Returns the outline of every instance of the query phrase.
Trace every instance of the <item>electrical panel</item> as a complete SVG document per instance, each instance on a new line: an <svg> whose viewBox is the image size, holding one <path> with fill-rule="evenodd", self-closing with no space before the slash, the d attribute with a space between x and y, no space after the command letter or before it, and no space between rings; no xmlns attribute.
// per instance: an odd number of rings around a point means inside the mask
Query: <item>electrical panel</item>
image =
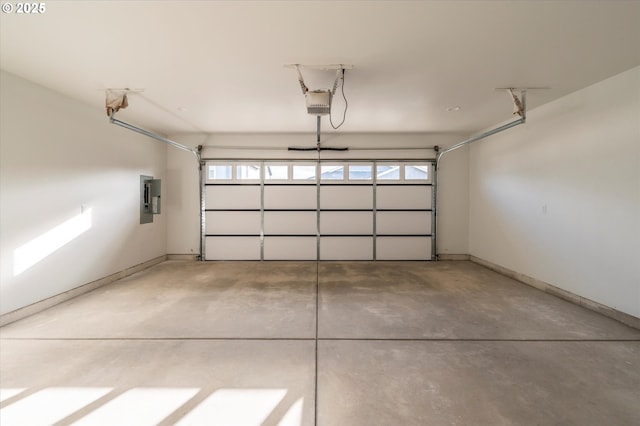
<svg viewBox="0 0 640 426"><path fill-rule="evenodd" d="M155 179L151 176L140 175L140 222L141 224L153 222L153 215L161 213L161 179Z"/></svg>

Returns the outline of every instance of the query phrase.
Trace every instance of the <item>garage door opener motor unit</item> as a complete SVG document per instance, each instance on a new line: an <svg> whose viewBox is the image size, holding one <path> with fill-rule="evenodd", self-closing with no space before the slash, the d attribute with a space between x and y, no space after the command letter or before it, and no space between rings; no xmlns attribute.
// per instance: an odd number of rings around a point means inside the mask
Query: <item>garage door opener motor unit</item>
<svg viewBox="0 0 640 426"><path fill-rule="evenodd" d="M290 148L290 150L312 150L317 149L318 151L330 148L320 148L320 140L321 116L328 115L331 119L331 110L333 98L340 82L342 81L342 86L344 90L344 75L346 69L350 69L353 67L344 64L332 65L311 65L291 64L284 67L295 68L301 89L305 97L306 107L308 114L313 115L317 117L317 147L309 149L305 148ZM332 89L322 89L310 90L305 83L301 68L303 67L308 69L329 70L336 70L335 78ZM339 128L344 122L344 116L343 121L337 126L331 126L335 129ZM345 115L346 113L346 97L345 99ZM346 150L345 148L339 149L332 150Z"/></svg>

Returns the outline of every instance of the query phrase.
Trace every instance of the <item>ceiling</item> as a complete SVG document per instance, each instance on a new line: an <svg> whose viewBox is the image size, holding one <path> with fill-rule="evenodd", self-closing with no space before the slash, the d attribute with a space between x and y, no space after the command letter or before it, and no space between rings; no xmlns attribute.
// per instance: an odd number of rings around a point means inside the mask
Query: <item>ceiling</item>
<svg viewBox="0 0 640 426"><path fill-rule="evenodd" d="M192 132L315 132L315 117L308 116L295 72L284 64L351 64L354 68L345 74L345 91L349 104L343 132L443 132L472 133L510 118L513 106L506 93L493 90L497 87L545 86L551 89L527 92L529 110L640 64L640 1L203 1L48 1L45 13L38 15L0 14L0 68L96 107L104 108L105 88L145 89L129 96L129 108L118 113L119 118L165 134ZM308 71L304 75L310 89L331 87L334 72ZM345 102L337 95L334 104L334 123L340 121ZM461 111L446 111L457 105Z"/></svg>

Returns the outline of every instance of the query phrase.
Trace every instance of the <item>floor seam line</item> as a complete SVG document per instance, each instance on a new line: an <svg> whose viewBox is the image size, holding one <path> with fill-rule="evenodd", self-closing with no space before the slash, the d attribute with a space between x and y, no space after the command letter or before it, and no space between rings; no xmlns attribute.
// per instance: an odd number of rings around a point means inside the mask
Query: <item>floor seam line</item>
<svg viewBox="0 0 640 426"><path fill-rule="evenodd" d="M318 400L318 352L319 332L318 334L319 326L319 259L316 262L316 293L315 297L316 301L315 308L315 346L315 359L314 366L315 370L314 375L314 426L317 426Z"/></svg>
<svg viewBox="0 0 640 426"><path fill-rule="evenodd" d="M75 338L44 338L14 337L12 338L0 338L0 341L80 341L315 341L315 338L244 338L240 337L236 338L93 338L89 337Z"/></svg>
<svg viewBox="0 0 640 426"><path fill-rule="evenodd" d="M379 341L400 342L404 341L411 342L577 342L600 342L604 343L609 342L640 342L640 339L435 339L387 338L319 338L320 341Z"/></svg>
<svg viewBox="0 0 640 426"><path fill-rule="evenodd" d="M262 338L240 337L218 338L214 337L210 338L113 338L103 337L95 338L89 337L67 338L62 337L56 338L22 337L11 337L7 338L0 338L0 341L109 341L311 341L315 342L322 341L379 341L400 342L404 341L411 342L600 342L604 343L609 342L640 342L640 339L437 339L421 338L417 339L409 338L334 338L328 337L306 338Z"/></svg>

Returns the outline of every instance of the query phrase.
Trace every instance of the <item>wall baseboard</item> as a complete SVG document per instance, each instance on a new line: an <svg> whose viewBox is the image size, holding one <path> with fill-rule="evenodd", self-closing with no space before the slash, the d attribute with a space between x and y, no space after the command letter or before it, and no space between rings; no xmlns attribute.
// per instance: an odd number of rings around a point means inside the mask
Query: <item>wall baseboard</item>
<svg viewBox="0 0 640 426"><path fill-rule="evenodd" d="M199 255L195 254L168 254L167 256L167 260L171 260L190 261L197 261L199 257Z"/></svg>
<svg viewBox="0 0 640 426"><path fill-rule="evenodd" d="M470 255L466 254L438 254L437 258L438 260L447 261L469 261L470 259Z"/></svg>
<svg viewBox="0 0 640 426"><path fill-rule="evenodd" d="M108 276L88 283L62 293L32 304L4 314L0 316L0 327L27 317L61 303L84 294L111 283L151 267L168 259L166 255L161 256L112 274Z"/></svg>
<svg viewBox="0 0 640 426"><path fill-rule="evenodd" d="M640 329L640 319L632 315L622 312L610 307L575 294L543 281L528 276L498 265L491 262L471 255L470 261L518 281L575 304L596 312L634 328Z"/></svg>

